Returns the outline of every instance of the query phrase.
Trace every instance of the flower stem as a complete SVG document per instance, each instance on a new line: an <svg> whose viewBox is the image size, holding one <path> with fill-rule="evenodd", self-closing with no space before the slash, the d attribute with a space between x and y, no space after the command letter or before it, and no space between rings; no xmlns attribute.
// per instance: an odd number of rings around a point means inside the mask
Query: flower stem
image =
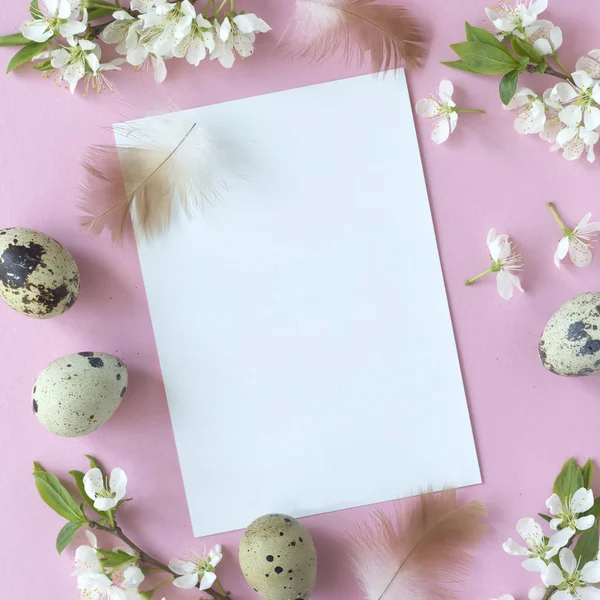
<svg viewBox="0 0 600 600"><path fill-rule="evenodd" d="M568 70L559 58L557 53L556 52L553 56L553 57L555 61L560 68L566 75L570 77L570 73Z"/></svg>
<svg viewBox="0 0 600 600"><path fill-rule="evenodd" d="M89 526L92 529L106 532L115 536L126 544L137 554L139 561L152 566L176 578L177 574L172 571L167 565L154 558L145 552L125 535L121 528L115 522L113 527L106 527L95 521L90 521ZM203 591L215 600L232 600L230 595L225 592L221 593L211 589Z"/></svg>
<svg viewBox="0 0 600 600"><path fill-rule="evenodd" d="M215 12L215 16L218 16L221 11L227 3L229 1L227 0L223 0L223 1L219 7Z"/></svg>
<svg viewBox="0 0 600 600"><path fill-rule="evenodd" d="M557 588L553 586L549 587L542 599L543 600L548 600L557 590Z"/></svg>
<svg viewBox="0 0 600 600"><path fill-rule="evenodd" d="M571 76L567 74L564 74L558 71L547 65L544 74L550 75L572 83L573 81ZM537 69L538 69L537 65L533 64L529 64L527 67L527 71L530 73L539 73Z"/></svg>
<svg viewBox="0 0 600 600"><path fill-rule="evenodd" d="M567 235L569 234L571 230L566 226L558 214L556 209L553 203L549 201L548 205L555 219L562 229L565 234Z"/></svg>
<svg viewBox="0 0 600 600"><path fill-rule="evenodd" d="M457 109L456 112L461 113L474 113L485 114L485 112L484 110L476 109Z"/></svg>
<svg viewBox="0 0 600 600"><path fill-rule="evenodd" d="M492 272L494 270L491 268L470 279L465 282L465 286L466 284L467 286L472 284L479 279Z"/></svg>

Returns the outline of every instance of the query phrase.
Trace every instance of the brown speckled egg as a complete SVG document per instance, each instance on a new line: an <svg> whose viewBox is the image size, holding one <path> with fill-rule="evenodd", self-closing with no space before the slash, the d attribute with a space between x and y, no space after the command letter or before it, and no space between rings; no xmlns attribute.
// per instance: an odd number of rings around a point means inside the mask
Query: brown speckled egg
<svg viewBox="0 0 600 600"><path fill-rule="evenodd" d="M20 313L33 318L45 319L61 315L73 305L79 294L80 284L78 267L72 255L59 243L46 235L30 229L10 228L0 230L0 297L12 308Z"/></svg>
<svg viewBox="0 0 600 600"><path fill-rule="evenodd" d="M127 390L128 380L128 372L122 361L112 355L93 352L83 352L59 358L47 366L38 377L33 388L32 397L33 409L39 421L51 432L63 437L76 437L85 435L95 430L109 419L118 407Z"/></svg>
<svg viewBox="0 0 600 600"><path fill-rule="evenodd" d="M311 535L295 518L281 514L270 514L257 519L248 527L241 541L239 549L239 560L241 569L249 585L265 600L305 600L309 598L315 585L317 570L317 554Z"/></svg>

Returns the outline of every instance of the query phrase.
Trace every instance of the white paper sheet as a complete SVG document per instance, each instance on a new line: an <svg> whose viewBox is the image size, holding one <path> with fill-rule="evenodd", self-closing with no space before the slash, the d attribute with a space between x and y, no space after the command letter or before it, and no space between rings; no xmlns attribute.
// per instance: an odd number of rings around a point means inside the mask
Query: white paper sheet
<svg viewBox="0 0 600 600"><path fill-rule="evenodd" d="M202 536L246 527L255 517L274 511L299 517L408 496L430 487L472 485L481 481L404 73L382 79L364 76L180 112L176 118L197 123L216 138L247 140L243 152L252 157L247 178L233 178L222 202L206 207L202 216L191 222L179 217L166 235L138 246L195 536Z"/></svg>

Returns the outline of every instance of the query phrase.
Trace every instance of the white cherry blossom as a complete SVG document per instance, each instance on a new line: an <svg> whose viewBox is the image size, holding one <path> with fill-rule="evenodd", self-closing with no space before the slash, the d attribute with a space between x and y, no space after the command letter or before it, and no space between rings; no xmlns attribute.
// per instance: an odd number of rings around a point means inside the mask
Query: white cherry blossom
<svg viewBox="0 0 600 600"><path fill-rule="evenodd" d="M499 294L503 299L508 300L512 297L515 288L523 292L519 278L514 272L522 269L522 256L517 254L508 234L503 234L497 235L496 230L492 228L488 233L487 240L487 245L492 262L492 266L482 273L466 281L466 285L470 285L482 277L490 273L497 273L497 286Z"/></svg>
<svg viewBox="0 0 600 600"><path fill-rule="evenodd" d="M542 580L546 587L554 586L558 588L551 597L556 600L600 600L600 589L588 584L600 583L600 561L596 560L588 562L580 568L573 551L568 548L563 548L559 553L560 567L553 562L542 572Z"/></svg>
<svg viewBox="0 0 600 600"><path fill-rule="evenodd" d="M127 54L127 41L131 27L140 21L123 10L117 10L113 14L114 21L109 23L103 30L100 35L101 40L108 44L116 44L116 51L120 54Z"/></svg>
<svg viewBox="0 0 600 600"><path fill-rule="evenodd" d="M561 500L557 494L553 493L546 502L546 506L554 518L550 522L551 529L558 530L560 526L572 529L572 535L575 535L576 530L583 531L589 529L594 525L595 519L594 515L584 516L580 516L591 509L594 503L593 491L582 487L571 496Z"/></svg>
<svg viewBox="0 0 600 600"><path fill-rule="evenodd" d="M563 35L561 29L548 20L540 20L526 28L526 34L528 39L540 54L554 56L563 43Z"/></svg>
<svg viewBox="0 0 600 600"><path fill-rule="evenodd" d="M582 57L576 62L576 71L584 71L588 73L593 80L600 81L600 49L594 49L589 52L588 55Z"/></svg>
<svg viewBox="0 0 600 600"><path fill-rule="evenodd" d="M422 118L432 120L434 127L431 138L436 144L442 144L448 139L450 134L455 130L458 119L458 113L456 105L452 99L454 87L451 81L447 80L442 80L439 85L437 99L432 93L428 99L420 99L416 105L416 114Z"/></svg>
<svg viewBox="0 0 600 600"><path fill-rule="evenodd" d="M196 17L196 12L189 0L174 3L166 2L158 3L146 13L139 16L144 26L144 30L141 34L141 41L154 56L167 57L171 55L173 50L189 32L193 21Z"/></svg>
<svg viewBox="0 0 600 600"><path fill-rule="evenodd" d="M78 83L87 73L95 73L98 71L100 64L99 58L100 54L100 49L98 45L88 40L68 38L68 46L64 46L52 52L51 64L53 68L59 71L61 79L68 83L71 93L74 93Z"/></svg>
<svg viewBox="0 0 600 600"><path fill-rule="evenodd" d="M560 102L551 98L553 89L551 88L545 91L543 95L543 99L546 117L543 129L539 134L542 139L555 145L558 134L564 127L564 125L559 116L562 109Z"/></svg>
<svg viewBox="0 0 600 600"><path fill-rule="evenodd" d="M84 477L83 482L86 494L94 501L94 508L100 511L106 511L111 510L116 507L120 500L124 498L126 493L127 477L124 471L119 468L114 468L111 473L107 488L101 471L97 468L93 468L86 473Z"/></svg>
<svg viewBox="0 0 600 600"><path fill-rule="evenodd" d="M564 127L558 134L556 138L556 144L550 149L552 151L562 150L564 159L571 161L578 160L585 152L588 162L595 163L595 146L600 139L600 134L596 131L591 131L582 126L578 127Z"/></svg>
<svg viewBox="0 0 600 600"><path fill-rule="evenodd" d="M514 123L514 127L517 132L521 134L539 134L543 132L546 121L546 109L543 100L534 92L528 88L520 88L510 102L505 108L509 110L517 109L517 116Z"/></svg>
<svg viewBox="0 0 600 600"><path fill-rule="evenodd" d="M217 59L223 67L228 68L232 67L236 59L235 53L244 58L251 56L254 51L254 44L257 33L265 33L271 30L271 26L251 12L234 16L231 20L227 15L220 24L216 19L214 25L216 33L215 42L215 47L210 56L211 61Z"/></svg>
<svg viewBox="0 0 600 600"><path fill-rule="evenodd" d="M562 260L568 255L575 266L580 267L586 267L590 265L592 261L592 242L596 240L600 231L600 222L589 222L591 218L591 213L587 213L573 229L568 228L561 219L556 210L553 203L549 203L550 210L561 227L564 235L559 242L554 257L555 265L560 268Z"/></svg>
<svg viewBox="0 0 600 600"><path fill-rule="evenodd" d="M491 8L485 8L486 14L497 30L503 35L510 34L514 34L521 38L524 38L524 31L526 27L530 26L538 19L538 15L542 13L547 8L548 0L520 0L514 3L506 1L502 1Z"/></svg>
<svg viewBox="0 0 600 600"><path fill-rule="evenodd" d="M217 579L215 568L222 559L222 549L220 545L216 545L209 553L206 557L202 557L193 555L187 560L173 559L169 562L169 568L179 576L173 582L174 585L182 589L192 589L198 585L200 590L210 589Z"/></svg>
<svg viewBox="0 0 600 600"><path fill-rule="evenodd" d="M73 11L73 8L69 0L41 0L39 9L33 12L33 19L26 21L21 27L21 32L26 39L39 43L44 42L57 35L68 38L84 32L87 28L87 11L84 11L84 17L83 21L76 20L77 13Z"/></svg>
<svg viewBox="0 0 600 600"><path fill-rule="evenodd" d="M571 74L575 85L568 82L560 82L554 88L551 94L551 99L559 102L564 106L559 116L569 129L577 129L582 121L587 130L593 131L600 126L600 109L597 105L600 101L600 84L596 83L586 71L580 70Z"/></svg>
<svg viewBox="0 0 600 600"><path fill-rule="evenodd" d="M86 73L84 80L85 84L85 93L87 94L90 88L98 94L107 89L112 92L114 91L113 85L111 83L104 73L108 71L112 71L121 70L121 66L125 60L121 58L117 58L107 63L100 63L96 72Z"/></svg>
<svg viewBox="0 0 600 600"><path fill-rule="evenodd" d="M522 564L525 569L529 571L537 571L541 572L547 565L548 561L559 553L560 549L566 545L571 537L569 530L565 529L558 532L549 539L544 536L541 526L531 518L525 518L518 522L516 527L517 531L526 544L526 548L510 538L503 544L504 551L512 555L526 557Z"/></svg>
<svg viewBox="0 0 600 600"><path fill-rule="evenodd" d="M189 33L173 48L173 52L174 56L181 58L185 57L188 62L196 67L207 55L215 50L215 31L211 22L205 19L202 15L198 15L192 23Z"/></svg>

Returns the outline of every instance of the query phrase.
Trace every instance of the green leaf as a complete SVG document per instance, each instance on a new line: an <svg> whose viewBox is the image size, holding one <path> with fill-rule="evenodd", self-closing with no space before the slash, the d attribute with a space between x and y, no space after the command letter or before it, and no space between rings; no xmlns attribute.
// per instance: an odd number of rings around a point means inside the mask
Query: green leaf
<svg viewBox="0 0 600 600"><path fill-rule="evenodd" d="M517 61L511 56L505 52L493 46L480 42L464 42L451 45L451 47L462 60L462 61L472 72L481 74L494 75L502 75L514 70L518 67Z"/></svg>
<svg viewBox="0 0 600 600"><path fill-rule="evenodd" d="M580 565L584 565L590 561L595 560L598 554L600 539L598 529L595 524L593 527L583 532L580 536L573 550L573 552Z"/></svg>
<svg viewBox="0 0 600 600"><path fill-rule="evenodd" d="M90 466L93 470L93 468L97 468L103 471L101 464L93 457L89 455L85 455L85 457L89 460Z"/></svg>
<svg viewBox="0 0 600 600"><path fill-rule="evenodd" d="M586 517L588 515L593 515L596 519L600 518L600 498L596 498L592 507L589 511L585 513Z"/></svg>
<svg viewBox="0 0 600 600"><path fill-rule="evenodd" d="M34 473L39 472L45 472L45 470L38 462L34 462Z"/></svg>
<svg viewBox="0 0 600 600"><path fill-rule="evenodd" d="M539 518L540 517L547 522L550 522L552 519L552 517L548 515L542 513L538 513Z"/></svg>
<svg viewBox="0 0 600 600"><path fill-rule="evenodd" d="M72 540L77 531L86 523L84 522L68 522L61 530L58 535L56 542L56 548L59 554L67 547Z"/></svg>
<svg viewBox="0 0 600 600"><path fill-rule="evenodd" d="M117 504L114 509L114 513L115 512L119 509L121 505L127 502L129 502L133 500L133 498L127 498L120 500Z"/></svg>
<svg viewBox="0 0 600 600"><path fill-rule="evenodd" d="M535 47L526 41L515 37L512 40L512 47L515 52L518 56L527 58L536 64L544 61L543 56L539 53Z"/></svg>
<svg viewBox="0 0 600 600"><path fill-rule="evenodd" d="M62 484L56 476L51 473L41 470L35 470L34 464L34 476L37 489L43 501L58 514L69 521L78 522L86 522L86 517L68 491Z"/></svg>
<svg viewBox="0 0 600 600"><path fill-rule="evenodd" d="M26 38L20 33L13 34L0 36L0 46L22 46L26 45L31 41Z"/></svg>
<svg viewBox="0 0 600 600"><path fill-rule="evenodd" d="M111 3L104 0L89 0L88 4L88 8L93 9L102 8L109 9L115 12L119 7Z"/></svg>
<svg viewBox="0 0 600 600"><path fill-rule="evenodd" d="M49 71L53 69L50 58L33 66L32 68L38 71Z"/></svg>
<svg viewBox="0 0 600 600"><path fill-rule="evenodd" d="M478 41L493 46L512 56L510 49L499 40L488 30L472 26L467 22L465 22L466 39L471 42Z"/></svg>
<svg viewBox="0 0 600 600"><path fill-rule="evenodd" d="M88 16L88 21L92 21L103 18L107 16L111 16L117 9L114 5L112 8L96 8L89 11Z"/></svg>
<svg viewBox="0 0 600 600"><path fill-rule="evenodd" d="M97 549L100 556L100 560L104 568L117 568L129 563L137 561L137 557L125 552L121 550L111 551L101 549Z"/></svg>
<svg viewBox="0 0 600 600"><path fill-rule="evenodd" d="M38 0L32 0L30 4L30 11L31 15L35 18L40 16L41 12L39 8L39 4Z"/></svg>
<svg viewBox="0 0 600 600"><path fill-rule="evenodd" d="M6 72L8 73L14 70L14 69L31 60L41 52L42 52L50 40L40 43L30 42L16 53L8 64Z"/></svg>
<svg viewBox="0 0 600 600"><path fill-rule="evenodd" d="M519 75L520 75L520 70L515 70L505 74L500 83L500 96L502 101L504 105L508 105L516 93Z"/></svg>
<svg viewBox="0 0 600 600"><path fill-rule="evenodd" d="M78 470L74 470L69 472L69 473L73 478L80 494L82 498L89 507L95 510L99 514L103 515L104 513L94 509L93 501L86 493L83 481L84 477L84 473Z"/></svg>
<svg viewBox="0 0 600 600"><path fill-rule="evenodd" d="M590 458L581 469L583 478L583 485L586 489L590 489L593 477L594 467L592 460Z"/></svg>
<svg viewBox="0 0 600 600"><path fill-rule="evenodd" d="M455 69L472 73L473 71L466 66L461 60L457 61L441 62L441 64Z"/></svg>
<svg viewBox="0 0 600 600"><path fill-rule="evenodd" d="M554 484L554 491L559 497L562 503L579 489L583 486L583 476L580 468L574 459L570 458L563 466Z"/></svg>

